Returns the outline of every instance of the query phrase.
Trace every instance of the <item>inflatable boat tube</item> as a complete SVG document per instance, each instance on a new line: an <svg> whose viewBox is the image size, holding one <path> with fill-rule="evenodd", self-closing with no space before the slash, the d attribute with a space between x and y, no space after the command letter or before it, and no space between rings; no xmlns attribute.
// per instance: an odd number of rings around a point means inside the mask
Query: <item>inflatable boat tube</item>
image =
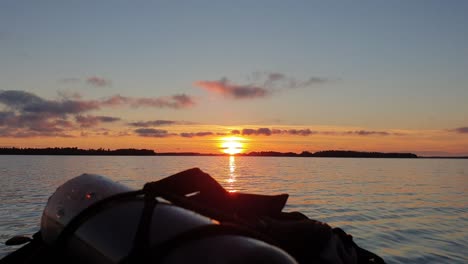
<svg viewBox="0 0 468 264"><path fill-rule="evenodd" d="M126 186L97 175L84 174L66 182L49 198L41 220L41 237L47 245L60 249L59 251L76 262L89 263L131 263L135 262L158 263L296 263L294 259L281 249L230 228L226 228L215 220L176 206L155 197L147 198ZM142 236L145 243L141 243Z"/></svg>

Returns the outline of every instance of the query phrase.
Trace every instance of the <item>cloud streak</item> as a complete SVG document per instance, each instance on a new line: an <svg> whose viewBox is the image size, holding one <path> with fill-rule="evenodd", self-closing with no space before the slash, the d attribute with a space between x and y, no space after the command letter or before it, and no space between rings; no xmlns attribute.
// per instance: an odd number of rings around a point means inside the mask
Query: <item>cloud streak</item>
<svg viewBox="0 0 468 264"><path fill-rule="evenodd" d="M91 76L86 79L86 83L92 86L97 87L102 87L111 86L111 81L101 77L95 76Z"/></svg>
<svg viewBox="0 0 468 264"><path fill-rule="evenodd" d="M203 132L198 132L192 133L194 132L186 133L186 132L178 134L182 137L188 138L197 137L202 137L215 135L215 133L207 131Z"/></svg>
<svg viewBox="0 0 468 264"><path fill-rule="evenodd" d="M462 134L468 134L468 127L459 127L454 129L448 130L450 131Z"/></svg>
<svg viewBox="0 0 468 264"><path fill-rule="evenodd" d="M245 128L241 130L232 130L230 135L255 136L263 136L280 135L303 136L309 136L318 134L321 135L344 136L346 135L365 136L400 136L405 134L386 131L358 130L352 131L320 131L312 130L308 128L302 129L279 129L261 128L255 129L249 128Z"/></svg>
<svg viewBox="0 0 468 264"><path fill-rule="evenodd" d="M272 132L269 128L261 128L257 129L242 129L241 134L245 136L256 135L260 135L269 136L273 133Z"/></svg>
<svg viewBox="0 0 468 264"><path fill-rule="evenodd" d="M194 82L193 85L212 93L219 94L227 98L236 99L250 99L267 97L276 92L290 89L303 88L328 82L328 79L317 77L311 77L305 80L299 80L281 73L275 72L255 72L250 79L253 83L243 84L237 84L224 77L219 80L202 80Z"/></svg>
<svg viewBox="0 0 468 264"><path fill-rule="evenodd" d="M198 81L193 84L196 86L202 88L209 92L217 93L229 98L240 99L246 99L259 98L268 96L272 92L262 87L258 87L253 85L240 85L232 83L226 78L222 78L221 80L213 81Z"/></svg>
<svg viewBox="0 0 468 264"><path fill-rule="evenodd" d="M104 116L99 116L87 115L85 116L79 115L75 117L76 122L81 126L79 127L85 128L94 127L102 123L110 123L120 121L121 119L116 117Z"/></svg>
<svg viewBox="0 0 468 264"><path fill-rule="evenodd" d="M115 95L100 101L102 106L119 106L126 105L130 106L134 108L146 107L163 108L168 108L179 109L188 108L196 105L194 98L185 94L178 94L167 97L145 98L132 97L128 97L119 95Z"/></svg>
<svg viewBox="0 0 468 264"><path fill-rule="evenodd" d="M184 121L164 120L151 120L149 121L141 121L126 123L129 125L135 127L154 127L161 126L180 125L190 125L197 124L194 122Z"/></svg>
<svg viewBox="0 0 468 264"><path fill-rule="evenodd" d="M164 138L172 136L175 136L176 134L169 133L167 130L156 129L148 128L140 128L133 131L139 136L145 137Z"/></svg>
<svg viewBox="0 0 468 264"><path fill-rule="evenodd" d="M257 72L253 74L253 79L257 82L263 82L263 87L269 88L273 89L273 88L282 90L287 89L306 88L314 85L321 84L328 82L329 80L325 78L319 77L310 77L305 80L300 80L296 78L288 76L282 73L274 72Z"/></svg>
<svg viewBox="0 0 468 264"><path fill-rule="evenodd" d="M91 86L96 87L105 87L110 86L112 85L112 81L108 79L102 78L104 77L95 76L91 76L83 79L74 77L60 79L59 81L63 83L71 84L76 83L84 83Z"/></svg>

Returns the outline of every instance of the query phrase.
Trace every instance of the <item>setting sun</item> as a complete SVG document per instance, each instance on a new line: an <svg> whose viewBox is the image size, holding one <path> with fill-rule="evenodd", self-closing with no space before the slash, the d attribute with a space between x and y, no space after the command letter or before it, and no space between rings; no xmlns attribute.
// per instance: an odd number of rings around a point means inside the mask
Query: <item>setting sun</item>
<svg viewBox="0 0 468 264"><path fill-rule="evenodd" d="M231 155L237 154L242 152L244 148L244 143L240 142L244 139L237 137L228 137L226 138L222 138L221 141L221 151L225 153Z"/></svg>

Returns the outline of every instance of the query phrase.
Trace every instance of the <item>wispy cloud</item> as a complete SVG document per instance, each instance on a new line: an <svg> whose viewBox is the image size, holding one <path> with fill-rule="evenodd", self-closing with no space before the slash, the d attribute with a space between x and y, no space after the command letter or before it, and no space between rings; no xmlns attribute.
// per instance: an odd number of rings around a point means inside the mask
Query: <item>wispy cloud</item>
<svg viewBox="0 0 468 264"><path fill-rule="evenodd" d="M130 97L118 95L115 95L100 101L103 106L115 106L128 105L135 108L143 107L166 108L180 109L194 106L196 103L194 98L190 96L183 94L177 94L172 96L164 97L146 98Z"/></svg>
<svg viewBox="0 0 468 264"><path fill-rule="evenodd" d="M291 129L286 132L290 135L291 135L308 136L313 134L317 134L317 132L309 129Z"/></svg>
<svg viewBox="0 0 468 264"><path fill-rule="evenodd" d="M112 82L110 80L97 76L91 76L86 79L86 83L92 86L97 87L102 87L111 86Z"/></svg>
<svg viewBox="0 0 468 264"><path fill-rule="evenodd" d="M319 77L309 77L308 79L302 80L297 79L278 72L254 72L248 79L249 83L245 84L238 84L231 81L228 78L224 77L219 80L202 80L194 82L194 86L200 87L206 91L222 95L227 98L238 99L244 99L263 98L279 91L283 91L288 89L303 88L323 83L328 82L328 79Z"/></svg>
<svg viewBox="0 0 468 264"><path fill-rule="evenodd" d="M148 121L142 121L132 122L128 123L128 125L136 127L152 127L161 126L180 125L193 125L197 123L193 122L185 121L165 120L152 120Z"/></svg>
<svg viewBox="0 0 468 264"><path fill-rule="evenodd" d="M195 137L200 137L209 136L216 135L212 132L206 131L204 132L198 132L192 133L194 132L186 133L186 132L178 134L182 137L190 138Z"/></svg>
<svg viewBox="0 0 468 264"><path fill-rule="evenodd" d="M377 135L382 136L386 136L391 135L391 133L386 131L372 131L362 130L359 130L355 131L348 131L345 133L349 134L353 134L362 136Z"/></svg>
<svg viewBox="0 0 468 264"><path fill-rule="evenodd" d="M144 137L148 137L163 138L177 135L175 134L170 133L166 130L157 129L149 128L140 128L133 131L138 135Z"/></svg>
<svg viewBox="0 0 468 264"><path fill-rule="evenodd" d="M314 86L312 85L322 84L328 82L329 80L325 78L319 77L310 77L306 79L302 80L289 76L283 73L275 72L254 72L250 79L256 83L263 83L262 87L273 89L277 89L281 90L288 89L304 88Z"/></svg>
<svg viewBox="0 0 468 264"><path fill-rule="evenodd" d="M242 129L241 134L244 135L248 135L246 136L253 135L261 135L270 136L272 133L271 129L267 128L260 128L256 129Z"/></svg>
<svg viewBox="0 0 468 264"><path fill-rule="evenodd" d="M247 99L263 97L267 96L272 92L264 88L252 85L240 85L232 83L226 78L222 78L221 80L213 81L198 81L193 84L196 86L202 88L210 92L217 93L229 98L240 99Z"/></svg>
<svg viewBox="0 0 468 264"><path fill-rule="evenodd" d="M101 123L110 123L120 121L121 119L117 117L103 116L96 116L90 115L82 116L84 115L79 115L75 117L76 122L82 127L85 128L93 127L98 125Z"/></svg>
<svg viewBox="0 0 468 264"><path fill-rule="evenodd" d="M173 125L177 123L177 121L167 120L153 120L151 121L141 121L128 123L128 125L136 127L147 127L158 126Z"/></svg>
<svg viewBox="0 0 468 264"><path fill-rule="evenodd" d="M55 137L72 138L75 136L68 134L60 132L53 132L33 131L17 131L9 129L1 129L0 127L0 137L18 138L22 138L43 137Z"/></svg>
<svg viewBox="0 0 468 264"><path fill-rule="evenodd" d="M308 128L300 129L280 129L272 128L274 129L266 128L261 128L255 129L249 128L245 128L240 130L231 130L230 135L257 136L263 136L280 135L303 136L309 136L317 134L323 135L340 136L350 135L363 136L389 136L391 135L396 136L400 136L404 134L398 132L384 131L360 130L350 131L323 131L313 130Z"/></svg>
<svg viewBox="0 0 468 264"><path fill-rule="evenodd" d="M468 134L468 127L459 127L454 129L448 130L450 131L462 134Z"/></svg>
<svg viewBox="0 0 468 264"><path fill-rule="evenodd" d="M95 76L90 76L85 78L69 77L60 79L59 82L66 84L78 84L82 83L95 87L102 87L111 86L113 82L109 79L108 79L94 75Z"/></svg>

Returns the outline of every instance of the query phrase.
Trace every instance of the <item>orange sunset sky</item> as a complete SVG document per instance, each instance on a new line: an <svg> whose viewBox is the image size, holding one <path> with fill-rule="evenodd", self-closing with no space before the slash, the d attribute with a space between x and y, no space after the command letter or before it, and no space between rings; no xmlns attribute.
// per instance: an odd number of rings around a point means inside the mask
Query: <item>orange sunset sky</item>
<svg viewBox="0 0 468 264"><path fill-rule="evenodd" d="M40 1L26 4L21 1L5 1L0 4L0 147L146 148L161 152L187 152L220 153L227 137L235 136L242 145L242 152L259 151L292 151L349 150L391 152L411 152L419 155L468 156L468 36L466 32L468 4L462 1L441 4L437 1L364 1L357 5L349 2L277 1L195 1L188 3L175 1L142 3L138 5L125 1L109 3L80 1L51 3Z"/></svg>

